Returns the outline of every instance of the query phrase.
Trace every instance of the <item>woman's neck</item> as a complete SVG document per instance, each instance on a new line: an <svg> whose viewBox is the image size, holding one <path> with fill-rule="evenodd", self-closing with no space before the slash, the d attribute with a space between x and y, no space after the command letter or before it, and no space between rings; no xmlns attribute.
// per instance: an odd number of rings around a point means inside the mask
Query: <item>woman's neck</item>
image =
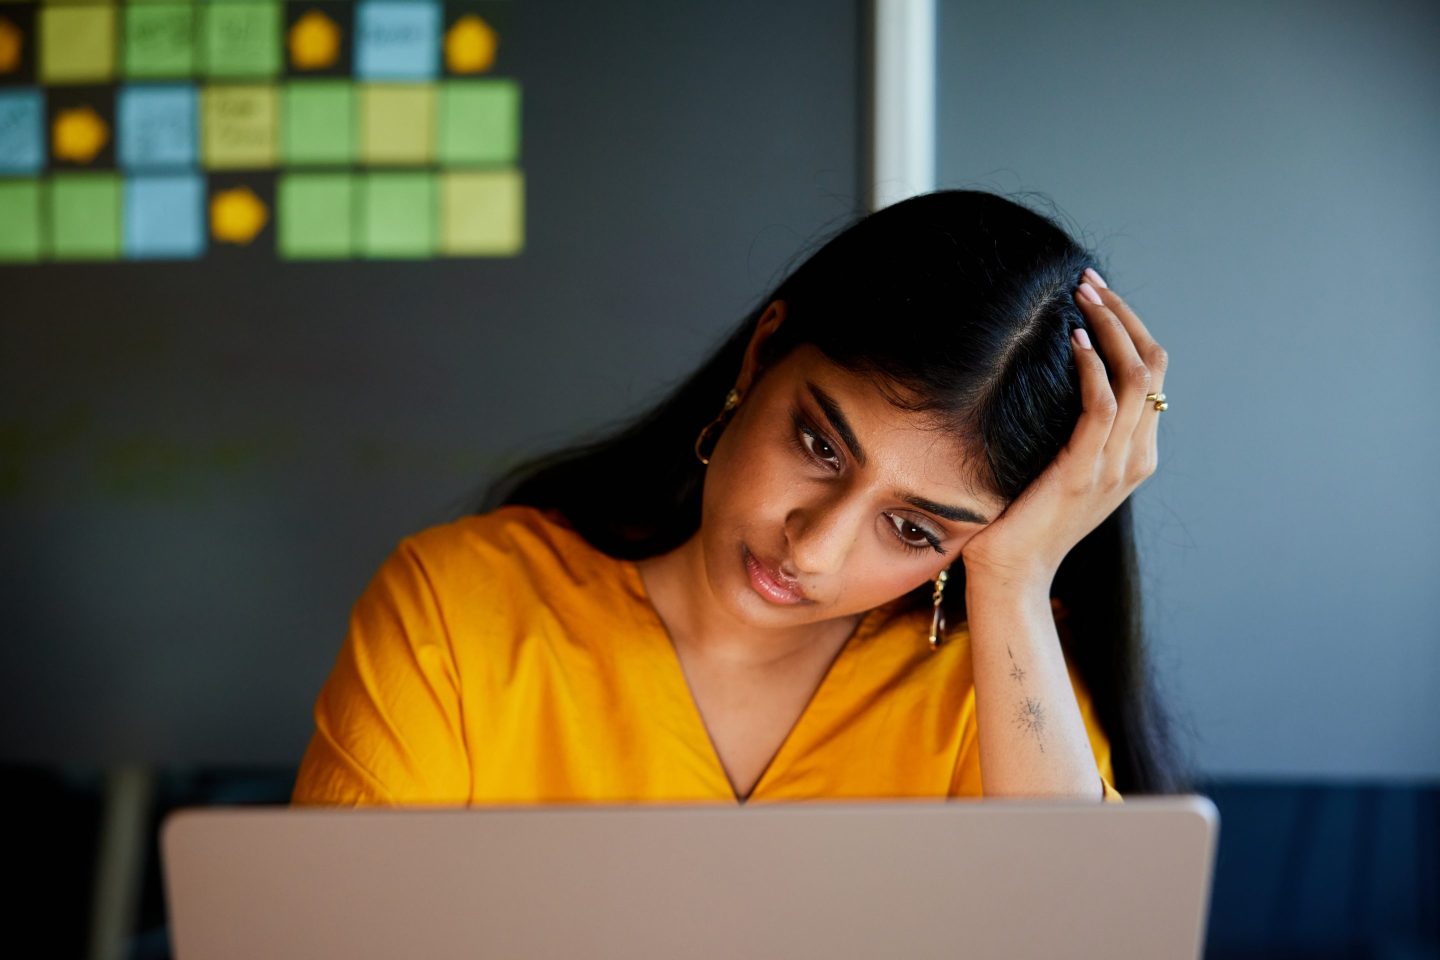
<svg viewBox="0 0 1440 960"><path fill-rule="evenodd" d="M740 669L764 670L783 665L797 657L833 652L843 645L860 621L860 614L779 628L768 628L740 620L714 595L705 563L699 532L671 552L636 562L651 603L674 643L711 661Z"/></svg>

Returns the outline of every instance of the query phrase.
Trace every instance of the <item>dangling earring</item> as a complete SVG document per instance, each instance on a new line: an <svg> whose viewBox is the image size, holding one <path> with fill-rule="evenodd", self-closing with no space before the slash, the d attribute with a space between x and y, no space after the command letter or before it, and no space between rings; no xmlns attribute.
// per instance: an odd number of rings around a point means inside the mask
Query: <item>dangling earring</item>
<svg viewBox="0 0 1440 960"><path fill-rule="evenodd" d="M948 577L947 570L942 569L937 577L933 594L933 601L934 609L930 631L929 642L932 650L936 650L944 638L945 618L941 605L944 585Z"/></svg>
<svg viewBox="0 0 1440 960"><path fill-rule="evenodd" d="M736 390L732 388L726 396L722 412L712 421L702 429L695 442L695 453L701 463L708 466L709 458L701 454L701 446L710 430L724 419L726 415L738 405L739 396Z"/></svg>

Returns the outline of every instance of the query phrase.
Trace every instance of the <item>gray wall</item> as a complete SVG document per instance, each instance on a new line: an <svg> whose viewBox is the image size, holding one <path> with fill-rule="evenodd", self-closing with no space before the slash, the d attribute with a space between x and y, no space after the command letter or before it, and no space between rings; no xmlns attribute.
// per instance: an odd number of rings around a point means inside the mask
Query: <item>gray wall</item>
<svg viewBox="0 0 1440 960"><path fill-rule="evenodd" d="M1043 192L1112 265L1107 279L1136 309L1171 355L1158 472L1136 497L1157 663L1192 737L1194 758L1206 774L1325 778L1440 776L1440 432L1440 308L1434 292L1440 249L1440 7L1426 3L1229 2L1215 4L945 2L939 10L938 185Z"/></svg>
<svg viewBox="0 0 1440 960"><path fill-rule="evenodd" d="M747 312L800 244L858 208L858 18L851 6L827 2L692 4L531 0L516 4L509 68L523 85L522 158L528 200L526 252L516 260L419 263L279 264L269 257L184 264L48 265L0 270L0 761L297 763L313 726L309 710L344 636L350 606L400 536L454 515L505 460L632 411L666 382L685 373Z"/></svg>

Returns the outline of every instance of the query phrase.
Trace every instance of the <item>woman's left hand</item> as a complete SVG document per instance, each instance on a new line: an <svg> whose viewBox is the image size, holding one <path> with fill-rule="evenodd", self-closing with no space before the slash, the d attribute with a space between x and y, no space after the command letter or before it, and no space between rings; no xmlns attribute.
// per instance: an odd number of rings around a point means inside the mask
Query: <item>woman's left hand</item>
<svg viewBox="0 0 1440 960"><path fill-rule="evenodd" d="M1107 517L1156 469L1158 410L1146 394L1161 394L1168 360L1166 351L1153 339L1137 315L1091 270L1074 296L1109 363L1113 381L1107 377L1106 365L1080 329L1071 340L1079 375L1082 411L1074 431L1053 462L993 521L968 541L962 550L967 580L995 575L1011 586L1022 584L1048 590L1064 556ZM1102 302L1093 303L1086 291Z"/></svg>

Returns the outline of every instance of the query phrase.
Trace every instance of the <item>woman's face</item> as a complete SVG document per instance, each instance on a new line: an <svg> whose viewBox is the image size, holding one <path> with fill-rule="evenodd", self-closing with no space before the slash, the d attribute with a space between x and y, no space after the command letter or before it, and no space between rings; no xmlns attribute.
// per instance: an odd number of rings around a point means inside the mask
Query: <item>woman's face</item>
<svg viewBox="0 0 1440 960"><path fill-rule="evenodd" d="M858 378L830 362L815 347L803 344L750 385L755 343L741 375L742 402L715 444L704 483L702 547L712 589L741 619L767 626L797 625L865 612L912 590L960 558L960 547L1003 509L1002 501L965 483L967 453L951 435L934 429L927 417L895 408L869 380ZM749 561L750 557L792 579L775 590ZM773 306L756 339L778 324ZM798 603L787 584L804 595Z"/></svg>

